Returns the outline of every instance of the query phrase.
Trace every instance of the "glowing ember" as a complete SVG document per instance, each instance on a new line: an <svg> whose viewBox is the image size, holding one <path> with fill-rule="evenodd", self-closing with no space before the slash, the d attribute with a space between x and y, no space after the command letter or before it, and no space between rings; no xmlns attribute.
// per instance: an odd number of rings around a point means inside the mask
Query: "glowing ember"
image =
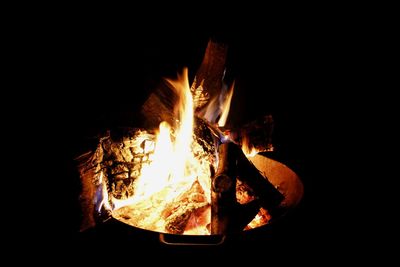
<svg viewBox="0 0 400 267"><path fill-rule="evenodd" d="M260 226L261 225L265 224L265 222L268 222L271 218L271 217L267 210L261 208L259 212L253 220L246 226L245 230L253 229Z"/></svg>

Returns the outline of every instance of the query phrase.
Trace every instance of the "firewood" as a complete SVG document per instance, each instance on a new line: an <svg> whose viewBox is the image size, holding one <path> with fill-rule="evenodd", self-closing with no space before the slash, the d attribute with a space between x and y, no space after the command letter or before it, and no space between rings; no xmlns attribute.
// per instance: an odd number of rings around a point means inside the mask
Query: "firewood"
<svg viewBox="0 0 400 267"><path fill-rule="evenodd" d="M162 215L166 222L165 228L168 233L177 234L182 234L184 231L192 213L205 208L209 205L204 194L204 191L199 183L200 182L195 181L189 190L184 193L173 202L166 207Z"/></svg>
<svg viewBox="0 0 400 267"><path fill-rule="evenodd" d="M222 87L222 81L224 76L226 59L227 55L228 48L226 45L209 40L202 62L199 68L196 73L194 81L191 87L194 97L194 105L196 110L199 110L206 106L210 99L219 94Z"/></svg>
<svg viewBox="0 0 400 267"><path fill-rule="evenodd" d="M238 146L235 147L237 159L237 168L238 176L241 181L245 183L253 190L257 200L263 208L267 209L269 213L273 215L274 211L278 209L280 203L284 200L284 196L276 189L274 185L269 182L268 178L263 176L260 172L246 157L243 152Z"/></svg>
<svg viewBox="0 0 400 267"><path fill-rule="evenodd" d="M272 137L274 126L274 121L272 115L269 114L252 121L241 126L226 130L229 132L229 136L232 140L234 142L241 145L245 143L250 146L249 149L254 148L259 152L264 152L273 151Z"/></svg>
<svg viewBox="0 0 400 267"><path fill-rule="evenodd" d="M216 174L213 178L212 182L211 205L212 209L211 226L211 234L228 234L242 231L245 226L253 219L260 209L259 203L255 201L241 205L237 200L237 194L236 190L238 181L238 173L237 162L238 154L237 146L233 143L226 143L220 145L218 150L219 160L218 168Z"/></svg>

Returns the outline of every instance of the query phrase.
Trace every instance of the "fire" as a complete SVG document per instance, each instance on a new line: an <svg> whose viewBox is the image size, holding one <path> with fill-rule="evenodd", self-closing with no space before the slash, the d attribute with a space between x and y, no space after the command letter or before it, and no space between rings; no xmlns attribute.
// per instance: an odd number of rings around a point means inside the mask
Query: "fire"
<svg viewBox="0 0 400 267"><path fill-rule="evenodd" d="M159 132L156 138L156 142L148 146L153 148L152 162L148 165L144 165L141 170L142 175L136 180L135 190L135 194L131 201L140 201L141 199L145 199L158 192L162 189L168 185L168 181L170 176L172 163L171 158L167 156L173 153L173 145L171 139L171 128L166 122L162 122L159 127ZM144 150L148 149L146 146Z"/></svg>
<svg viewBox="0 0 400 267"><path fill-rule="evenodd" d="M255 148L255 147L250 144L249 138L245 135L242 138L241 146L242 150L248 159L249 158L254 157L260 151Z"/></svg>
<svg viewBox="0 0 400 267"><path fill-rule="evenodd" d="M96 196L94 200L99 215L105 210L115 218L131 225L141 228L165 233L199 235L211 235L211 181L213 173L217 168L216 142L231 142L229 131L225 132L218 127L224 127L227 121L234 89L234 84L228 88L225 84L220 94L209 102L205 108L195 114L195 107L188 79L188 70L184 69L181 75L176 80L166 79L167 83L176 96L176 103L173 110L175 122L162 121L157 129L152 133L140 130L121 143L106 138L102 139L97 151L97 164L95 168ZM207 129L219 137L219 141L211 140L212 146L195 134L195 124L199 119L205 124ZM250 145L249 139L245 134L241 139L242 150L248 158L254 156L258 151ZM247 193L248 189L244 185L240 185L236 192L239 204L247 203L254 198ZM248 225L248 229L264 224L269 220L268 213L260 211L254 220Z"/></svg>
<svg viewBox="0 0 400 267"><path fill-rule="evenodd" d="M130 209L136 218L142 218L135 223L144 228L161 232L182 231L187 234L210 234L207 226L210 222L211 211L209 205L211 201L211 178L210 163L200 145L195 142L193 138L194 114L193 101L189 85L187 68L176 80L166 80L178 97L175 113L177 114L177 123L173 127L164 121L160 123L154 142L149 141L144 144L144 153L151 152L148 163L143 165L141 169L141 175L136 179L134 184L135 192L132 197L124 200L112 199L116 217ZM186 227L182 229L180 225L174 225L174 213L179 213L179 207L174 203L183 203L186 198L194 198L195 206L190 203L186 203L191 213L187 215L182 211L183 215L190 216L186 222Z"/></svg>

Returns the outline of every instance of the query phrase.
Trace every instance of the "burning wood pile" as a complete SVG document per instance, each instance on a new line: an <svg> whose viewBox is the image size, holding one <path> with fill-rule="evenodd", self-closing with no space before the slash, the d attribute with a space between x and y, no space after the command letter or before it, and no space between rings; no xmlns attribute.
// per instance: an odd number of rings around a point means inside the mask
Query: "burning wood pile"
<svg viewBox="0 0 400 267"><path fill-rule="evenodd" d="M83 155L78 158L82 187L81 199L84 217L81 229L90 227L111 217L133 226L163 233L195 235L226 234L253 228L266 224L284 211L287 206L299 201L299 198L292 198L285 193L289 187L297 187L298 194L302 195L302 188L295 176L290 173L292 183L273 181L256 167L267 164L273 177L278 177L271 168L276 162L266 158L262 159L255 157L254 163L248 159L259 151L272 151L271 137L273 122L271 116L266 116L260 121L256 121L237 129L224 129L234 88L234 82L230 87L223 83L227 50L225 46L210 41L202 63L190 88L187 70L176 80L168 80L155 91L141 107L146 119L145 127L125 129L117 133L109 131L101 137L96 149ZM287 171L283 164L280 169Z"/></svg>

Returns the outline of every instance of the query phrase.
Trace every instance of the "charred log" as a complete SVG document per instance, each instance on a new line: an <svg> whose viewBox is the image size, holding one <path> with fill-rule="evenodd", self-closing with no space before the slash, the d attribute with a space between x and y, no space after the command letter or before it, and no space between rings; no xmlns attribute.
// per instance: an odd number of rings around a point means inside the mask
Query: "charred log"
<svg viewBox="0 0 400 267"><path fill-rule="evenodd" d="M149 134L146 135L146 139L139 145L135 143L137 135L141 134L144 132L137 129L133 129L129 130L125 130L123 136L118 135L109 135L101 139L100 143L103 151L103 158L99 163L104 172L104 174L108 181L108 186L107 188L110 195L117 199L126 199L134 195L133 184L136 178L140 176L140 171L143 163L147 162L149 158L149 152L146 152L146 146L150 143L154 142L154 137ZM115 140L110 137L113 136Z"/></svg>
<svg viewBox="0 0 400 267"><path fill-rule="evenodd" d="M195 141L197 142L212 159L209 163L214 164L215 160L216 143L218 142L218 141L215 136L212 132L210 128L208 123L204 120L196 116L195 117L195 123L194 128L193 128Z"/></svg>

